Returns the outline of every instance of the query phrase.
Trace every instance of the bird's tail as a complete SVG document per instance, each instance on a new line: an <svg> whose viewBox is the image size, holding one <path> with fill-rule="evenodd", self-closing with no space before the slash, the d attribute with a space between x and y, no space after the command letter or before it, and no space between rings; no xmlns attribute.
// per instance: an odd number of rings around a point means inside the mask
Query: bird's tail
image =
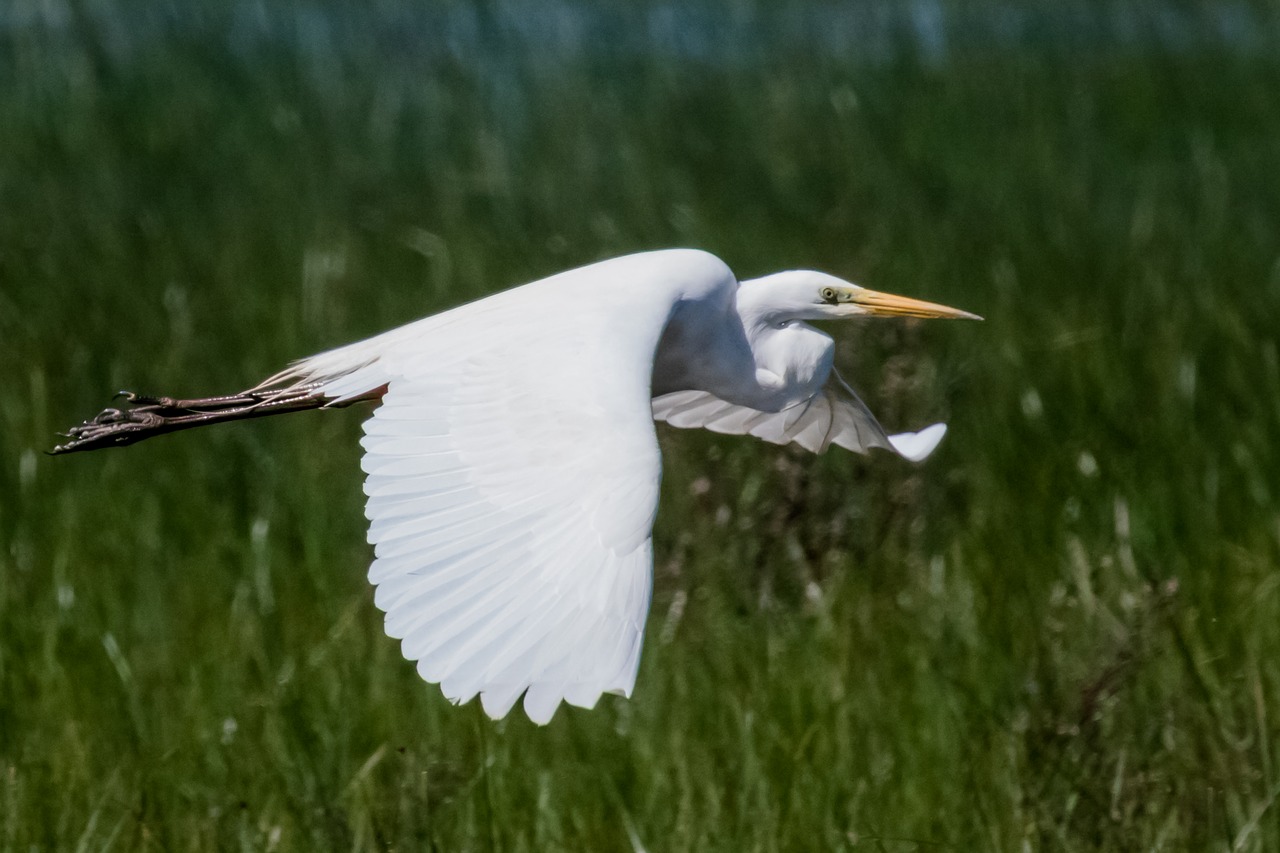
<svg viewBox="0 0 1280 853"><path fill-rule="evenodd" d="M123 407L105 409L95 417L71 428L63 436L69 440L48 452L53 455L127 445L161 434L212 424L325 407L342 407L361 401L379 399L385 389L377 388L359 395L337 400L318 383L272 387L272 379L264 384L235 395L193 399L181 399L140 395L132 392L122 392L117 396L124 399Z"/></svg>

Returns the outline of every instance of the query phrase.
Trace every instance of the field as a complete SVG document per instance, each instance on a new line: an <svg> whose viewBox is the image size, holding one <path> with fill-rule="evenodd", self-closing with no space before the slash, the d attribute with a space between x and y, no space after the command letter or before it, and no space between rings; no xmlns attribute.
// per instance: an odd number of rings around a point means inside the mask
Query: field
<svg viewBox="0 0 1280 853"><path fill-rule="evenodd" d="M0 850L1280 850L1280 10L1265 2L1005 4L996 0L860 4L703 0L689 4L448 2L125 3L120 0L13 0L0 10L0 777ZM240 390L294 359L564 268L625 252L679 244L715 251L743 277L802 266L982 313L985 324L869 322L839 331L841 366L891 430L948 420L949 437L927 464L834 451L819 457L743 439L660 428L666 466L656 534L655 594L636 697L561 711L547 728L450 706L385 636L367 584L356 410L315 413L165 437L126 450L49 458L56 432L96 412L117 389L196 395Z"/></svg>

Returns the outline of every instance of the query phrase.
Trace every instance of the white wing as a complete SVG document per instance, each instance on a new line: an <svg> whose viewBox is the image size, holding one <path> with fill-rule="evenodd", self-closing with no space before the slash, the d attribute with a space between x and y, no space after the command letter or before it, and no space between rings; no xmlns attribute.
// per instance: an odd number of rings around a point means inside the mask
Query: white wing
<svg viewBox="0 0 1280 853"><path fill-rule="evenodd" d="M682 391L664 395L652 401L653 419L681 428L702 428L726 434L749 434L776 444L794 443L819 454L834 444L863 454L873 447L890 450L912 461L920 461L932 453L946 432L945 424L935 424L919 432L888 435L856 393L834 371L823 391L805 402L776 413L762 412L728 403L709 393L698 391Z"/></svg>
<svg viewBox="0 0 1280 853"><path fill-rule="evenodd" d="M591 708L604 691L630 695L635 683L651 589L651 529L658 499L660 458L649 405L653 353L678 296L677 288L660 286L666 269L687 269L694 259L711 259L733 281L724 264L703 253L656 253L635 282L626 258L538 282L302 362L276 380L317 381L330 397L354 396L387 385L382 404L364 427L367 514L376 558L368 573L389 634L402 640L403 654L454 703L480 695L485 712L496 719L506 715L523 692L525 712L537 723L548 722L562 701Z"/></svg>

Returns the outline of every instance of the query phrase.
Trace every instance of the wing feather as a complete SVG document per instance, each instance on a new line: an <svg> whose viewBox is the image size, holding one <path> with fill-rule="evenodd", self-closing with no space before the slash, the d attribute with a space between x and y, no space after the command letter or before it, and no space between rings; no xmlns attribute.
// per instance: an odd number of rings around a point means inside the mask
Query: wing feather
<svg viewBox="0 0 1280 853"><path fill-rule="evenodd" d="M299 363L274 381L318 381L331 397L352 397L386 385L381 404L363 430L366 511L375 557L368 574L390 635L401 640L402 653L453 702L466 702L478 694L485 712L496 718L508 713L521 696L530 719L545 724L562 701L589 708L607 691L629 695L635 682L650 596L652 568L651 528L657 504L660 461L651 415L649 386L657 344L682 290L675 285L654 287L665 267L628 281L627 265L608 262L590 276L566 273ZM645 262L685 268L691 256L686 253ZM726 288L737 285L718 261Z"/></svg>
<svg viewBox="0 0 1280 853"><path fill-rule="evenodd" d="M912 461L921 461L933 451L945 433L945 425L936 424L916 433L888 434L857 395L833 370L831 378L823 389L809 400L775 413L763 412L726 402L709 393L700 391L682 391L664 395L652 401L653 418L679 428L702 428L726 434L748 434L776 444L794 443L813 452L821 453L834 444L862 454L875 447L889 450Z"/></svg>

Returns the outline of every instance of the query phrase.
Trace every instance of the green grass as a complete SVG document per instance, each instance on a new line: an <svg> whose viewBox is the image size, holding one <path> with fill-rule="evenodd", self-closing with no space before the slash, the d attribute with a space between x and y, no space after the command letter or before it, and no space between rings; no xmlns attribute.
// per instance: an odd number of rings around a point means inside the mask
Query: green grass
<svg viewBox="0 0 1280 853"><path fill-rule="evenodd" d="M597 7L577 34L497 4L447 3L427 14L388 3L158 4L18 2L0 15L0 828L0 850L461 849L1280 850L1280 60L1280 25L1273 4L999 6L982 1L939 5L945 51L921 49L909 9L884 7L878 38L831 39L843 7L703 0L672 31L646 30L647 13L620 2ZM636 697L560 713L546 729L449 706L384 637L367 583L355 410L170 436L120 452L47 459L54 432L96 411L115 389L198 394L241 389L293 359L559 269L632 250L687 244L718 252L743 276L802 265L978 311L985 325L873 323L842 332L842 361L888 427L911 428L945 417L953 431L927 465L834 452L819 458L746 440L661 430L667 470L656 531L656 594ZM1245 20L1232 39L1213 27ZM994 37L1016 19L1023 35Z"/></svg>

